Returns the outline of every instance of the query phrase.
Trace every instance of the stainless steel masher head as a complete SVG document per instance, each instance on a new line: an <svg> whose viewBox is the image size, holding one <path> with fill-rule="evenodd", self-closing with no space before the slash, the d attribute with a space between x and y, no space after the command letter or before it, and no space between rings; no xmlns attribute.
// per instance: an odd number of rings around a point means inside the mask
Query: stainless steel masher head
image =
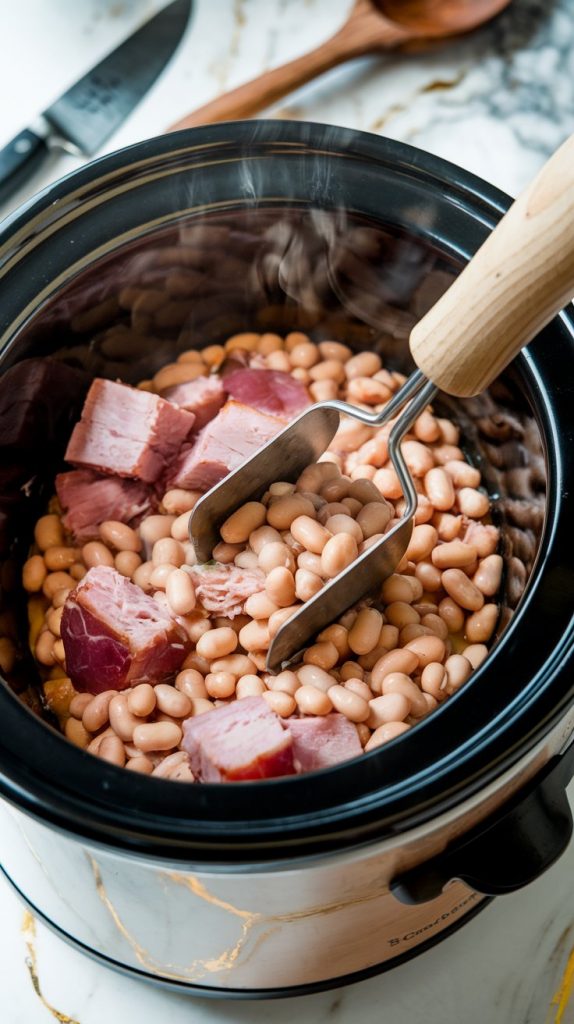
<svg viewBox="0 0 574 1024"><path fill-rule="evenodd" d="M272 483L278 480L294 482L308 465L316 461L325 452L337 430L341 414L350 416L372 427L380 427L391 419L406 405L405 409L391 430L388 444L389 456L396 471L406 500L405 514L384 537L361 554L351 568L326 584L315 597L306 602L277 633L269 649L267 668L274 672L305 646L307 641L348 608L376 588L394 570L406 551L412 531L412 521L417 505L417 492L401 453L400 441L435 394L437 388L419 371L414 373L380 413L374 414L338 400L318 403L302 413L287 427L198 501L191 515L190 534L199 563L211 559L213 549L220 539L219 528L230 513L245 502L259 499Z"/></svg>
<svg viewBox="0 0 574 1024"><path fill-rule="evenodd" d="M486 388L509 362L568 301L574 292L574 135L552 157L532 183L514 203L453 284L410 333L409 345L418 368L378 415L340 401L322 402L310 408L199 500L190 516L189 531L199 561L208 561L219 538L219 527L233 511L248 501L258 499L275 480L295 481L305 467L319 459L335 436L341 413L374 427L380 427L400 413L389 435L389 456L400 481L406 503L402 519L303 606L276 632L267 655L267 670L276 671L303 649L314 635L358 601L377 590L401 561L410 540L418 495L403 458L399 443L439 389L456 396L471 396Z"/></svg>

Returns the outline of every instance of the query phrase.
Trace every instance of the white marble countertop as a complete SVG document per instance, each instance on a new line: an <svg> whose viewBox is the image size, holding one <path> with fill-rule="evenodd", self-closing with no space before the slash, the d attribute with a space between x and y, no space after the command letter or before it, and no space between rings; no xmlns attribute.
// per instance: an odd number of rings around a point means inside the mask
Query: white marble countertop
<svg viewBox="0 0 574 1024"><path fill-rule="evenodd" d="M155 989L114 974L72 951L27 915L5 883L0 881L0 1021L4 1024L42 1024L54 1019L71 1024L118 1024L129 1019L141 1024L209 1024L282 1022L357 1024L400 1022L416 1024L574 1024L574 1000L569 1000L574 974L574 848L560 862L525 892L497 900L453 937L421 957L385 975L339 991L265 1004L194 1000ZM574 9L571 0L515 0L500 21L466 38L423 54L370 57L334 71L290 97L272 113L278 116L335 123L385 134L444 156L515 194L574 127ZM165 126L222 91L317 44L340 26L350 5L348 0L196 0L193 17L179 51L141 104L108 143L106 152L161 132ZM0 145L28 123L73 81L164 4L159 0L23 0L0 4L0 32L4 55L0 66ZM75 157L59 156L0 212L80 164Z"/></svg>

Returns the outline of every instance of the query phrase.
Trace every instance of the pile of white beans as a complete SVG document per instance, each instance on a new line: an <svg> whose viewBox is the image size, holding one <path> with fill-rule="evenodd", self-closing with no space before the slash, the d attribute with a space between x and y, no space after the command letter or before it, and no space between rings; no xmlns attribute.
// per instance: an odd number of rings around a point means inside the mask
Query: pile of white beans
<svg viewBox="0 0 574 1024"><path fill-rule="evenodd" d="M355 608L320 633L299 666L274 676L265 673L266 654L272 637L291 614L394 525L404 512L404 500L387 449L391 423L375 431L352 419L344 420L331 447L319 462L306 468L296 483L277 480L260 501L247 503L226 519L213 555L218 562L263 572L262 590L246 599L242 614L230 619L208 613L199 602L188 570L197 561L188 537L188 517L200 493L178 489L165 492L158 513L145 518L137 529L115 521L100 524L100 538L76 548L64 529L56 499L36 524L33 551L23 568L23 586L29 594L30 644L44 676L44 697L70 741L107 761L135 771L180 780L193 779L181 746L183 720L247 696L261 695L278 715L324 715L336 710L354 723L366 752L405 732L465 684L474 669L485 659L498 617L497 595L502 572L498 530L488 522L489 499L481 489L480 471L468 463L459 445L459 429L452 421L435 416L430 407L421 414L401 446L419 496L412 538L396 573L383 583L379 601ZM76 693L67 675L60 626L65 599L89 567L111 565L172 611L192 641L192 650L173 682L143 683L125 692L108 691L97 696ZM258 364L287 372L307 386L314 401L337 397L374 410L381 409L404 380L403 375L385 370L377 353L358 353L337 341L315 342L295 331L284 339L274 334L242 334L202 351L190 350L139 386L160 394L172 385L215 371L236 348L258 353Z"/></svg>

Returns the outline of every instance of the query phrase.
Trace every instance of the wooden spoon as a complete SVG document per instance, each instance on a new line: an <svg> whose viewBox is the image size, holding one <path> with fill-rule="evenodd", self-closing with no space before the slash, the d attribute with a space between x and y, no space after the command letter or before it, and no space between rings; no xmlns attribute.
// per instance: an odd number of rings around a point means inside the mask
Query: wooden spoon
<svg viewBox="0 0 574 1024"><path fill-rule="evenodd" d="M417 41L447 37L467 32L490 20L508 6L511 0L356 0L349 17L339 31L320 46L299 58L263 74L235 89L225 93L170 126L169 132L208 123L246 118L275 103L289 93L330 69L351 59L377 51L405 47Z"/></svg>

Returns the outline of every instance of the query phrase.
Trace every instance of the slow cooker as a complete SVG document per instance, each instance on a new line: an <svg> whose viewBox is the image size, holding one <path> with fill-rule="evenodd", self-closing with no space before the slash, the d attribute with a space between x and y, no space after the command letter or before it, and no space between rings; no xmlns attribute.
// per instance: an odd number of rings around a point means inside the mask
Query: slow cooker
<svg viewBox="0 0 574 1024"><path fill-rule="evenodd" d="M193 344L201 348L240 330L303 330L316 339L343 339L355 349L376 349L393 368L411 370L407 341L410 329L484 240L509 203L507 196L455 166L404 145L364 133L310 123L255 121L205 127L150 140L97 161L48 188L3 223L0 238L1 633L20 650L0 692L1 859L3 872L28 906L63 938L113 968L196 994L254 998L293 994L358 980L419 953L470 919L492 898L526 885L554 861L568 844L573 824L564 789L574 772L572 504L573 500L574 316L565 310L484 394L469 400L438 399L459 422L471 457L480 463L502 531L505 568L500 626L492 653L465 688L407 735L352 762L304 776L234 785L185 785L133 775L80 751L58 733L38 698L38 676L27 645L26 601L19 582L20 567L90 379L97 374L134 383ZM150 332L144 309L137 325L126 325L122 288L171 289L172 304L161 331Z"/></svg>

